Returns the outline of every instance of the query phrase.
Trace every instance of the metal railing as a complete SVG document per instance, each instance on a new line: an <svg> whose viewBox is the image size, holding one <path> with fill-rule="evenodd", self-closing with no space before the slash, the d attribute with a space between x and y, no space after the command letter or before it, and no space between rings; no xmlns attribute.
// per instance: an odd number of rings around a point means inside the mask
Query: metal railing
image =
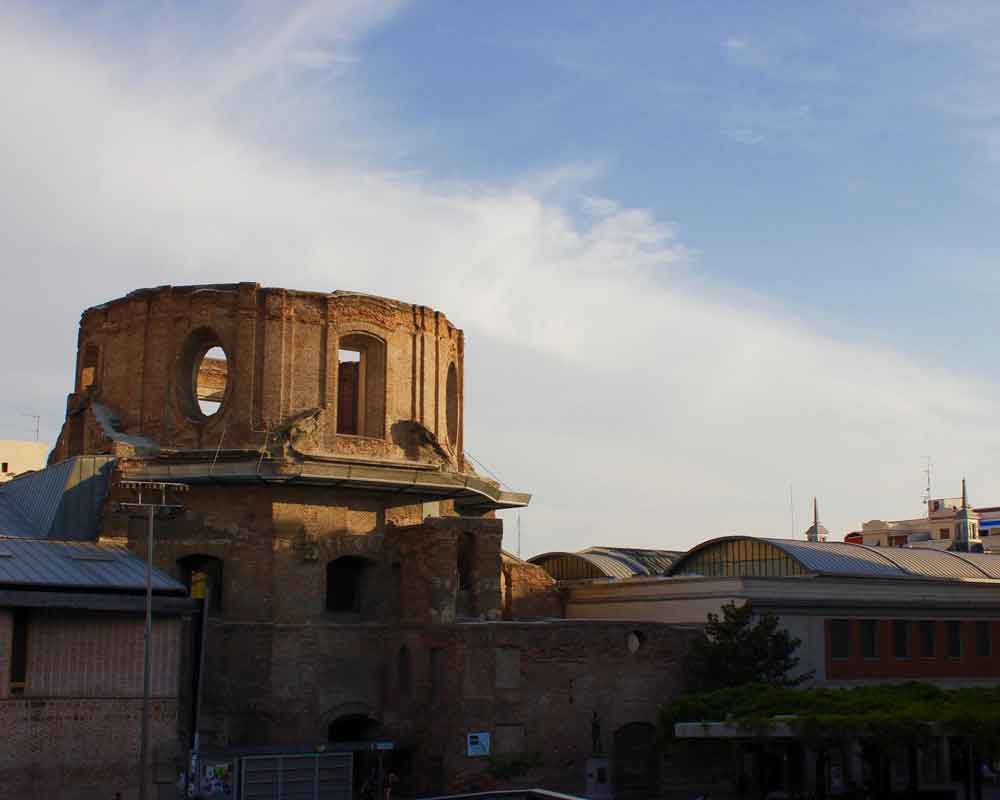
<svg viewBox="0 0 1000 800"><path fill-rule="evenodd" d="M445 795L424 798L420 800L492 800L502 798L509 800L587 800L586 798L537 788L500 790L481 792Z"/></svg>

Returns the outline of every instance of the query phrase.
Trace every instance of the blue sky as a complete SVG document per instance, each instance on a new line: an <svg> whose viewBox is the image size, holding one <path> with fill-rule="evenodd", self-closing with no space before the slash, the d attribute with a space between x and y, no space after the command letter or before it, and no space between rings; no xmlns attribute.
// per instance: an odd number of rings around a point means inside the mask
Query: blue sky
<svg viewBox="0 0 1000 800"><path fill-rule="evenodd" d="M812 493L820 495L826 525L839 535L868 519L919 515L923 458L933 457L938 494L951 494L967 473L975 502L1000 503L993 321L999 294L1000 8L990 2L919 3L565 3L345 2L15 4L0 12L0 86L6 109L0 140L0 181L18 189L0 200L0 250L4 268L2 363L11 386L0 399L0 437L24 437L37 410L47 439L55 438L71 384L77 319L83 308L145 285L243 280L308 289L357 289L436 306L467 331L467 442L472 453L536 500L522 515L526 552L603 543L680 547L724 533L789 534L788 486L794 484L801 530Z"/></svg>

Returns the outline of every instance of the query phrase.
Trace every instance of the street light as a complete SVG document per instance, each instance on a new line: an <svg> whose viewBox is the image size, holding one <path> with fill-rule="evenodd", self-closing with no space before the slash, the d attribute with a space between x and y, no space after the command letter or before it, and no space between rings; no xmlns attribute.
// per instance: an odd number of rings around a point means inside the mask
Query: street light
<svg viewBox="0 0 1000 800"><path fill-rule="evenodd" d="M183 492L188 490L187 484L162 482L121 480L117 486L136 492L136 502L120 502L115 509L124 512L143 512L148 520L145 586L145 609L143 683L143 699L140 740L139 769L139 800L147 800L147 774L150 702L152 591L152 571L154 536L154 519L157 514L162 518L170 518L182 509L182 505L167 503L167 491Z"/></svg>

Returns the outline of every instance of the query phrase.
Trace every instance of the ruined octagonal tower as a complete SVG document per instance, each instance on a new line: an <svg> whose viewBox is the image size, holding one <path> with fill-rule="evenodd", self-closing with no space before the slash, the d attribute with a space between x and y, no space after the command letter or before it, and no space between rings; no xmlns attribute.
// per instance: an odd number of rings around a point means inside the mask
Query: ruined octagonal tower
<svg viewBox="0 0 1000 800"><path fill-rule="evenodd" d="M341 729L339 720L365 715L375 730L406 736L420 716L401 717L385 705L385 648L405 630L500 618L501 523L494 510L526 505L530 496L510 491L476 473L463 457L463 335L442 313L417 305L351 292L315 293L243 284L145 288L82 313L74 390L68 397L67 416L51 461L87 453L114 456L114 469L99 536L144 553L145 524L113 513L116 503L129 498L121 479L188 483L182 517L157 523L155 564L212 598L202 736L219 745L313 741ZM348 666L337 658L343 651L357 654Z"/></svg>

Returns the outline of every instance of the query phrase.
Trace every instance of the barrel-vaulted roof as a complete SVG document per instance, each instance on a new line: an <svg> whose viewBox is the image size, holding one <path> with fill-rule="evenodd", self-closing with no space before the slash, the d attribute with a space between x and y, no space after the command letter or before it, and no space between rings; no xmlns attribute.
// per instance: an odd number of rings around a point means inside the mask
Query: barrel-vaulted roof
<svg viewBox="0 0 1000 800"><path fill-rule="evenodd" d="M629 578L639 576L666 575L674 562L682 553L677 551L630 548L592 547L578 552L553 551L532 557L528 562L544 568L554 579L565 580L595 578Z"/></svg>
<svg viewBox="0 0 1000 800"><path fill-rule="evenodd" d="M946 580L1000 580L1000 555L944 551L919 548L886 548L841 542L817 542L744 536L728 536L707 541L695 547L676 562L670 571L671 576L753 577L805 575L941 579Z"/></svg>

